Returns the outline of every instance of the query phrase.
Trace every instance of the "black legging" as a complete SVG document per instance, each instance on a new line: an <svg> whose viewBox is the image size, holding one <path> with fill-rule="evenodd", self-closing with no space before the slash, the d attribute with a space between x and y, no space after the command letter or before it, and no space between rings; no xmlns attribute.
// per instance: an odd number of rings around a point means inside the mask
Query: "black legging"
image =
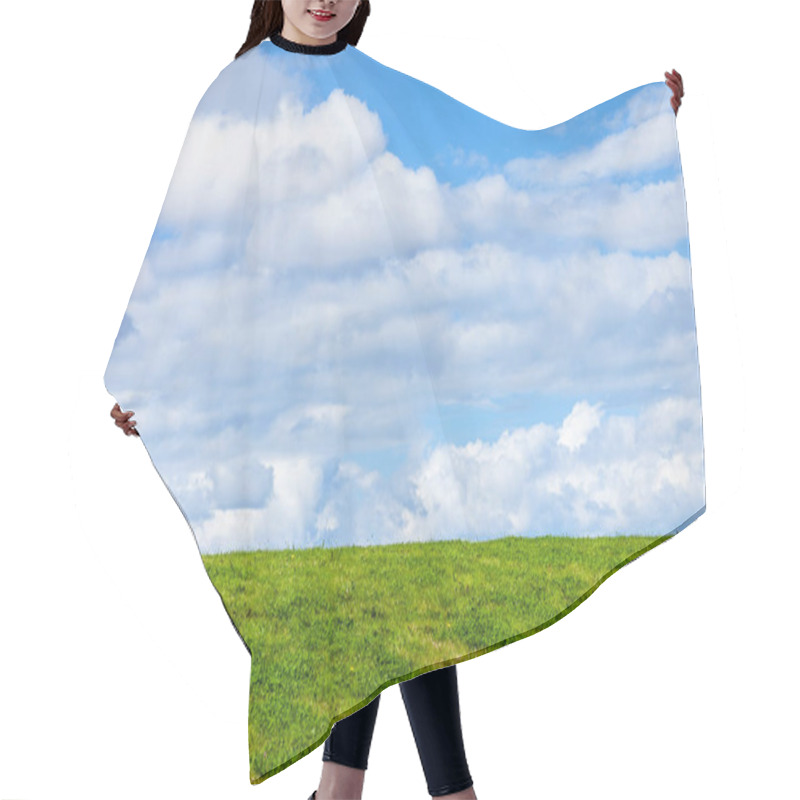
<svg viewBox="0 0 800 800"><path fill-rule="evenodd" d="M473 785L466 759L462 735L456 671L456 665L434 670L399 684L427 783L429 794L434 797L461 791ZM324 745L323 761L330 761L366 771L380 698L379 694L371 703L349 716L335 723Z"/></svg>

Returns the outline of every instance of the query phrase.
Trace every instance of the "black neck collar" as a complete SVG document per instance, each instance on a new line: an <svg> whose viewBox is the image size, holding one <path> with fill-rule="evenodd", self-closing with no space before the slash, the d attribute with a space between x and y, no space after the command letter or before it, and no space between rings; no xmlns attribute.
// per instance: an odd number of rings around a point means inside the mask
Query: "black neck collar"
<svg viewBox="0 0 800 800"><path fill-rule="evenodd" d="M275 32L269 37L272 43L281 48L288 51L316 55L327 55L337 53L343 50L347 47L347 41L341 38L329 44L315 45L301 44L283 37L280 32Z"/></svg>

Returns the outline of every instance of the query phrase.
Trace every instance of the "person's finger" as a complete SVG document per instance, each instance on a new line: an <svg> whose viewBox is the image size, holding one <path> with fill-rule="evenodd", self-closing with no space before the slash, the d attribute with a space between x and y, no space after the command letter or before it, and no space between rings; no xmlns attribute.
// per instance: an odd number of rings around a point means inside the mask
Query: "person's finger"
<svg viewBox="0 0 800 800"><path fill-rule="evenodd" d="M130 420L131 416L136 412L131 411L113 416L118 423L124 423Z"/></svg>
<svg viewBox="0 0 800 800"><path fill-rule="evenodd" d="M673 81L679 88L682 95L683 92L683 85L682 76L674 68L671 73L667 72L664 74L668 76L668 80Z"/></svg>

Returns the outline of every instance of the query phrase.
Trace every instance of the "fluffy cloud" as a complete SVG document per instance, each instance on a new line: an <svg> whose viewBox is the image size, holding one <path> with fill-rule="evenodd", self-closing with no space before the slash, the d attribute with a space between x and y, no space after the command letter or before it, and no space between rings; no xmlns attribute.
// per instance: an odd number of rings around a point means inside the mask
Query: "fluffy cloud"
<svg viewBox="0 0 800 800"><path fill-rule="evenodd" d="M686 236L680 177L637 182L636 171L661 169L674 145L646 105L630 106L627 125L585 152L508 162L503 172L459 185L441 184L427 166L412 170L390 151L380 116L359 100L337 89L310 109L288 93L258 125L220 110L201 117L190 131L126 316L109 376L123 405L135 409L143 439L158 454L154 461L184 508L203 550L388 542L420 539L542 533L667 532L702 506L699 403L686 398L699 397L689 261L676 252L648 255L647 250L669 250ZM572 406L559 424L507 425L500 434L484 435L462 428L464 445L444 442L439 408L460 408L474 423L476 409L492 409L496 398L519 396L532 415L537 404L557 395ZM616 406L634 405L635 413L611 413Z"/></svg>
<svg viewBox="0 0 800 800"><path fill-rule="evenodd" d="M269 463L275 475L275 490L262 510L218 511L195 529L202 550L299 547L317 545L382 544L455 538L479 540L503 536L643 534L662 535L674 531L704 505L702 446L698 448L701 419L698 402L673 396L648 406L640 416L604 415L584 401L578 401L559 426L542 424L505 431L496 441L475 440L461 446L441 442L395 483L352 462L341 461L326 479L324 462L290 459Z"/></svg>
<svg viewBox="0 0 800 800"><path fill-rule="evenodd" d="M506 163L504 173L515 185L536 188L543 186L556 186L559 190L591 181L619 176L631 176L647 171L656 170L675 165L675 133L669 126L665 126L656 106L650 106L649 113L642 118L637 114L638 121L624 130L609 134L594 146L561 156L548 155L534 158L515 158Z"/></svg>
<svg viewBox="0 0 800 800"><path fill-rule="evenodd" d="M572 452L580 448L587 440L589 434L599 426L602 413L598 405L591 406L585 401L581 401L575 405L570 413L564 420L558 431L558 444L563 446Z"/></svg>

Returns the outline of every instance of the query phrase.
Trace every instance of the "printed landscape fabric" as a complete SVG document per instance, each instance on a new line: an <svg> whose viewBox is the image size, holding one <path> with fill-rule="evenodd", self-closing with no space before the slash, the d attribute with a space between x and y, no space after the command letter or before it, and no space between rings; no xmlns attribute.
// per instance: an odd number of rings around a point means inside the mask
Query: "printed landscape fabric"
<svg viewBox="0 0 800 800"><path fill-rule="evenodd" d="M250 781L258 784L322 745L334 722L356 712L392 684L474 657L533 634L569 613L614 572L679 532L706 510L699 373L685 197L670 88L663 81L638 87L550 128L532 131L510 127L350 46L327 56L287 50L268 39L224 68L199 101L105 372L105 386L125 410L134 410L141 441L195 536L203 564L251 658L249 729ZM498 91L520 91L520 102L532 102L535 87L505 84Z"/></svg>

